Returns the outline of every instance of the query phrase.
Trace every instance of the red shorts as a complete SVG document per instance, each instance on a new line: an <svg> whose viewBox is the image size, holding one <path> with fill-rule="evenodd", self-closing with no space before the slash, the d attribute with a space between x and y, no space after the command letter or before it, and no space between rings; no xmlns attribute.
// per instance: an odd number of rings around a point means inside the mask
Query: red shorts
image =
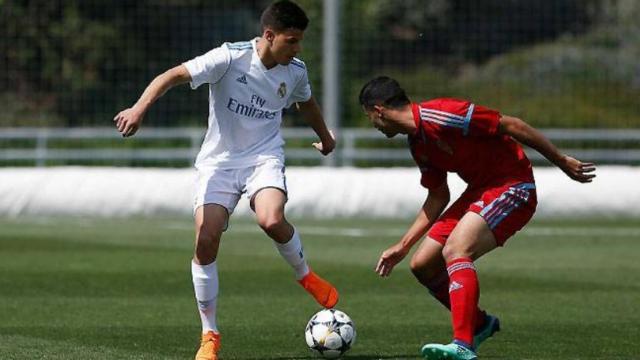
<svg viewBox="0 0 640 360"><path fill-rule="evenodd" d="M506 240L526 225L535 212L537 204L537 197L534 183L520 183L509 185L471 189L466 190L440 217L429 230L428 236L444 245L447 239L463 215L469 211L479 214L487 222L495 237L498 246L503 246Z"/></svg>

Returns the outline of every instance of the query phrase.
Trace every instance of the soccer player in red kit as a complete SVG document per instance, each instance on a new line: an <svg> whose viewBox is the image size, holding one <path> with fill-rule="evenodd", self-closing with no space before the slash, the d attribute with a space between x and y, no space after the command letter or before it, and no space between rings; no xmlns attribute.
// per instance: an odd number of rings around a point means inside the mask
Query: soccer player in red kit
<svg viewBox="0 0 640 360"><path fill-rule="evenodd" d="M537 206L536 188L531 165L519 143L527 145L538 151L575 181L584 183L591 182L595 176L593 163L585 163L559 152L557 148L538 131L519 119L465 100L442 98L413 104L396 80L386 77L377 77L363 87L359 97L360 103L374 127L390 138L398 134L406 134L413 158L421 170L421 185L428 189L428 195L414 222L400 241L383 252L376 266L376 272L385 278L426 233L426 237L412 257L409 267L417 279L441 303L451 311L453 331L453 342L449 344L426 344L420 349L425 359L451 359L468 360L477 359L476 348L500 328L499 319L478 308L479 286L474 260L503 244L530 220ZM445 210L450 198L446 172L456 172L468 185L462 195Z"/></svg>

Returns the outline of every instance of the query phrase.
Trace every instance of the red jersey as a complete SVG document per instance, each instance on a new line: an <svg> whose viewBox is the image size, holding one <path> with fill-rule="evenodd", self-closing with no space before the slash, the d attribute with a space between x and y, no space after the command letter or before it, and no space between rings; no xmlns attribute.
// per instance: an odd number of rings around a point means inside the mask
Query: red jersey
<svg viewBox="0 0 640 360"><path fill-rule="evenodd" d="M428 189L440 186L446 179L446 172L455 172L471 187L480 187L496 185L508 185L523 182L534 182L532 167L521 146L510 137L499 133L498 128L500 116L499 112L463 100L448 98L440 98L417 104L412 104L414 119L418 130L408 138L412 155L422 173L421 184Z"/></svg>

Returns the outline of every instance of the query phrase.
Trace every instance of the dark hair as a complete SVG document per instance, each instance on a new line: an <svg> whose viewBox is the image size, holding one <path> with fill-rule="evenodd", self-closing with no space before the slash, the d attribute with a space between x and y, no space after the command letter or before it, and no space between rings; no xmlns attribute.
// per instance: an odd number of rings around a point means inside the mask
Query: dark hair
<svg viewBox="0 0 640 360"><path fill-rule="evenodd" d="M262 31L266 28L270 28L278 32L288 29L296 29L304 31L308 27L309 20L304 11L296 4L287 0L282 0L271 3L264 11L261 16L261 21Z"/></svg>
<svg viewBox="0 0 640 360"><path fill-rule="evenodd" d="M386 76L381 76L373 79L363 86L359 96L359 103L367 109L371 109L375 105L383 105L390 108L397 108L411 103L405 92L396 80Z"/></svg>

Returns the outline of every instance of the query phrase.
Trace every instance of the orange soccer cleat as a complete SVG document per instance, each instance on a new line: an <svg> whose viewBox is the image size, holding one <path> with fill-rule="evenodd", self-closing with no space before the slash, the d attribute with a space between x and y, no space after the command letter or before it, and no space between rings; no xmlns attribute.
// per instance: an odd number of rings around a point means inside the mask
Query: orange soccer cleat
<svg viewBox="0 0 640 360"><path fill-rule="evenodd" d="M203 334L202 337L200 347L195 357L195 360L217 360L218 358L217 354L220 348L220 334L210 331Z"/></svg>
<svg viewBox="0 0 640 360"><path fill-rule="evenodd" d="M308 274L298 281L303 288L312 295L319 304L325 308L333 308L338 301L339 296L337 290L328 282L317 275L317 274L310 270Z"/></svg>

